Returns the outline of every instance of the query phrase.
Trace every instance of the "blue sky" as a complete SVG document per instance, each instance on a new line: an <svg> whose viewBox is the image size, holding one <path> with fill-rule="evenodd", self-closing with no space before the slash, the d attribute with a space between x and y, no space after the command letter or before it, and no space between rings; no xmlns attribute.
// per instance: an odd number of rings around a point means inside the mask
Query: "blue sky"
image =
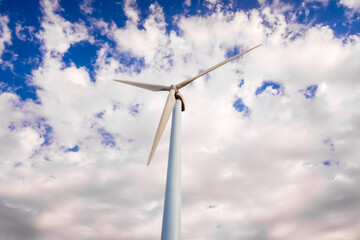
<svg viewBox="0 0 360 240"><path fill-rule="evenodd" d="M2 61L6 63L2 65L3 74L2 81L5 85L1 88L11 89L20 96L22 100L30 99L37 100L36 89L29 78L31 71L37 68L42 62L41 40L36 37L36 33L41 29L40 22L43 15L39 1L25 1L21 4L14 1L2 0L1 4L2 14L7 16L9 20L8 27L13 30L11 37L11 44L7 44L6 51L2 52ZM114 22L118 28L125 27L127 17L123 9L124 2L118 1L95 1L92 5L93 11L88 14L80 9L80 4L87 1L60 1L59 15L70 22L82 21L90 30L95 42L91 43L84 40L70 47L63 57L63 62L69 66L72 62L78 67L85 67L91 76L92 80L96 81L94 74L95 68L96 52L102 44L106 42L113 46L115 43L101 34L90 22L91 18L102 19L108 23ZM359 18L359 13L350 9L346 4L342 4L338 1L284 1L291 5L291 9L285 12L284 16L289 19L291 15L295 15L297 22L313 26L320 24L328 26L333 30L335 36L344 37L358 33L360 29ZM172 2L166 1L157 1L164 11L167 34L174 30L177 34L181 34L174 20L174 16L206 16L216 11L216 7L208 8L213 3L204 1L195 1L188 7L185 2L179 1ZM249 10L261 7L258 1L223 1L219 8L223 11L235 12L241 10ZM149 14L150 1L141 1L137 3L139 10L139 22L137 26L140 30L144 28L143 23ZM128 65L139 63L139 71L145 66L141 59L132 58L125 53L117 53L119 60ZM230 49L226 57L237 52ZM15 26L19 26L19 32L17 37ZM266 4L273 4L277 2L270 1Z"/></svg>
<svg viewBox="0 0 360 240"><path fill-rule="evenodd" d="M0 239L158 239L160 235L169 133L167 127L151 166L146 168L146 161L166 96L133 88L113 82L113 78L170 85L187 79L223 60L259 44L259 48L197 80L182 90L187 108L183 115L183 180L182 235L184 239L355 239L360 235L359 198L356 187L359 182L359 126L360 108L359 104L360 2L355 0L257 1L218 1L214 0L150 1L41 0L21 1L0 0L0 157Z"/></svg>

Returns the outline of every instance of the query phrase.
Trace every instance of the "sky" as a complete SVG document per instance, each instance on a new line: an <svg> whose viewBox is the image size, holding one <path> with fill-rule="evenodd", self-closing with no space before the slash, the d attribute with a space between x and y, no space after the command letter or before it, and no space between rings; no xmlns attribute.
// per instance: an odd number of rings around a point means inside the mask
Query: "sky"
<svg viewBox="0 0 360 240"><path fill-rule="evenodd" d="M258 44L262 46L200 78L181 90L187 108L182 117L182 239L311 240L357 240L360 234L360 121L360 1L356 0L261 0L255 1L213 0L157 1L75 0L0 0L0 240L70 240L160 239L171 119L150 165L145 165L166 98L167 92L156 93L111 81L119 79L165 85L179 83L222 61Z"/></svg>

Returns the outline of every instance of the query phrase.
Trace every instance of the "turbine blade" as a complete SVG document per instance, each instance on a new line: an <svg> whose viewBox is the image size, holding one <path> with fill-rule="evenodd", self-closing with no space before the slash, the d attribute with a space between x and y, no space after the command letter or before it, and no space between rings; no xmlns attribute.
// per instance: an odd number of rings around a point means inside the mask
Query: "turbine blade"
<svg viewBox="0 0 360 240"><path fill-rule="evenodd" d="M202 76L212 71L229 62L243 55L260 46L262 45L260 44L237 55L223 61L217 64L203 72L197 75L190 79L184 81L176 85L176 87L178 90L184 87L193 81Z"/></svg>
<svg viewBox="0 0 360 240"><path fill-rule="evenodd" d="M153 143L152 147L147 164L148 167L150 163L158 144L165 128L172 111L175 105L176 100L175 97L175 90L173 89L171 89L168 96L167 100L164 107L160 121L158 127Z"/></svg>
<svg viewBox="0 0 360 240"><path fill-rule="evenodd" d="M135 82L127 81L123 80L119 80L113 79L115 81L123 83L134 86L145 89L153 91L169 91L170 87L169 86L159 85L145 83Z"/></svg>

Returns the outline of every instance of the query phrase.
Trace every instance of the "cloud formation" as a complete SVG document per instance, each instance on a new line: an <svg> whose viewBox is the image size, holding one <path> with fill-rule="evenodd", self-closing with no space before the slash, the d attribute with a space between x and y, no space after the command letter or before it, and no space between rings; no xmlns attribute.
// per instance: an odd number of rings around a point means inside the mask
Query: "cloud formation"
<svg viewBox="0 0 360 240"><path fill-rule="evenodd" d="M1 58L1 56L6 48L6 44L11 45L11 31L8 26L9 18L5 15L0 15L0 52L0 56ZM0 65L2 63L2 59L0 58Z"/></svg>
<svg viewBox="0 0 360 240"><path fill-rule="evenodd" d="M223 10L220 3L212 3L214 11L204 16L174 16L175 29L168 31L163 6L157 3L150 4L148 9L140 9L135 1L127 1L121 6L127 19L125 26L94 17L93 1L84 1L78 7L88 18L88 22L67 20L62 14L61 2L46 0L41 2L41 27L35 36L41 41L42 63L31 72L31 82L36 88L37 101L20 99L14 92L3 92L0 96L0 141L1 159L0 182L0 239L81 239L156 239L160 237L170 127L166 129L150 167L146 167L146 161L165 99L167 94L150 92L113 82L113 78L171 85L184 80L221 61L229 55L261 43L262 47L196 81L182 90L188 109L183 113L182 174L182 239L357 239L360 229L358 184L360 151L357 146L359 141L360 105L359 64L360 40L358 35L336 36L330 26L318 24L311 26L289 18L289 5L276 0L271 6L262 1L258 9L230 11ZM96 46L96 56L92 63L95 77L91 79L91 70L71 62L67 65L62 58L74 46L80 46L85 42ZM7 16L1 16L0 21L3 30L0 45L1 52L11 41ZM148 12L145 18L141 16L141 11Z"/></svg>

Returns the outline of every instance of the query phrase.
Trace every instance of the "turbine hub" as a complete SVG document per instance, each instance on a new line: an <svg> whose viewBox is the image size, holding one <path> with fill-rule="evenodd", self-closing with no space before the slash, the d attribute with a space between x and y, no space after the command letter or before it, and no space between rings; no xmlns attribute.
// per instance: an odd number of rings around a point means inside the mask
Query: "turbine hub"
<svg viewBox="0 0 360 240"><path fill-rule="evenodd" d="M174 89L175 91L176 94L178 91L177 87L175 86L177 85L171 85L169 90Z"/></svg>

